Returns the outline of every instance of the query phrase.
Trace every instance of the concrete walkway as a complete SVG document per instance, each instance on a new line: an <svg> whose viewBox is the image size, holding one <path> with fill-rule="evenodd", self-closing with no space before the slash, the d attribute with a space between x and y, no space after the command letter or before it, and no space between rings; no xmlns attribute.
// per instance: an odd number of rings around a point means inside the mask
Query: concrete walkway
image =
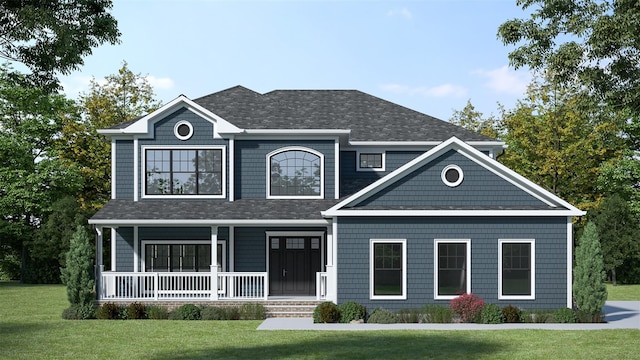
<svg viewBox="0 0 640 360"><path fill-rule="evenodd" d="M341 331L364 330L497 330L520 329L567 330L590 330L613 329L640 329L640 301L607 301L604 310L606 323L588 324L533 324L527 323L503 324L403 324L314 324L312 318L268 318L256 329L261 330L328 330Z"/></svg>

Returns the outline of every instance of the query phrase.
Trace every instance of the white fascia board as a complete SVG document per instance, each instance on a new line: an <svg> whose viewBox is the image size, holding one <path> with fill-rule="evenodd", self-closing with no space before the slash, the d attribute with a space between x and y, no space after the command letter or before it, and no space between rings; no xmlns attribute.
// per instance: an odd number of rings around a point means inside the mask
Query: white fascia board
<svg viewBox="0 0 640 360"><path fill-rule="evenodd" d="M350 210L343 210L339 209L335 210L331 209L320 213L325 217L406 217L549 217L560 216L564 217L581 216L586 213L582 211L564 210Z"/></svg>
<svg viewBox="0 0 640 360"><path fill-rule="evenodd" d="M337 136L346 135L350 135L350 130L336 129L245 129L242 135L243 138L253 136L274 136L286 138L286 137L305 136L325 136L333 138Z"/></svg>
<svg viewBox="0 0 640 360"><path fill-rule="evenodd" d="M100 225L107 226L111 225L120 226L132 226L136 225L145 226L217 226L227 225L260 226L268 225L317 226L319 225L326 226L332 222L324 219L314 220L297 220L285 219L263 220L243 220L235 219L223 220L188 219L180 220L158 219L128 219L124 220L114 219L89 219L88 223L92 225Z"/></svg>
<svg viewBox="0 0 640 360"><path fill-rule="evenodd" d="M348 145L355 146L362 146L395 147L395 146L399 147L416 146L414 147L429 146L436 146L441 144L445 142L441 141L350 141ZM506 148L506 144L501 141L470 141L466 143L474 147L493 148L499 147L502 148Z"/></svg>
<svg viewBox="0 0 640 360"><path fill-rule="evenodd" d="M183 95L181 95L158 109L146 115L127 127L122 129L102 129L97 132L105 135L128 134L147 134L149 131L149 123L162 119L166 115L171 113L180 108L185 108L204 118L204 119L216 124L216 133L234 134L241 133L243 130L230 123L219 116L204 108Z"/></svg>

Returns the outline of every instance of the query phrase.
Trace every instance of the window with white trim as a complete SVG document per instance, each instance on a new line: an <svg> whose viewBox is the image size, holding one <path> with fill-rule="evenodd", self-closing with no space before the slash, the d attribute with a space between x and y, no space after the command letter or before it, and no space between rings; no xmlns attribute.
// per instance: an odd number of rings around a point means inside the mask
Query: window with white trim
<svg viewBox="0 0 640 360"><path fill-rule="evenodd" d="M268 167L268 190L267 198L322 198L323 194L323 155L316 151L305 148L284 148L271 153L267 155Z"/></svg>
<svg viewBox="0 0 640 360"><path fill-rule="evenodd" d="M367 152L357 152L357 171L385 171L385 153L378 151L369 151Z"/></svg>
<svg viewBox="0 0 640 360"><path fill-rule="evenodd" d="M211 244L145 244L145 272L209 272L211 263Z"/></svg>
<svg viewBox="0 0 640 360"><path fill-rule="evenodd" d="M452 299L462 294L471 292L471 242L469 239L457 240L444 240L435 240L434 245L434 252L435 256L434 263L434 278L435 288L434 290L436 299Z"/></svg>
<svg viewBox="0 0 640 360"><path fill-rule="evenodd" d="M535 240L531 239L498 239L498 273L499 299L511 300L526 299L535 299Z"/></svg>
<svg viewBox="0 0 640 360"><path fill-rule="evenodd" d="M406 299L406 272L407 266L406 239L371 239L370 248L370 299Z"/></svg>
<svg viewBox="0 0 640 360"><path fill-rule="evenodd" d="M186 149L174 148L144 148L145 162L145 196L201 196L220 197L224 196L224 152L222 148L190 148Z"/></svg>

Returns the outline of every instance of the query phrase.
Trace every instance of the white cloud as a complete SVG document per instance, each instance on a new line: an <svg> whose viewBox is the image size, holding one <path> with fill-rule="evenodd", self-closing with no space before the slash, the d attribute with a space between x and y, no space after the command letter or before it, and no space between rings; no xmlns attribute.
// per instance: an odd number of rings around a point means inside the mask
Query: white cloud
<svg viewBox="0 0 640 360"><path fill-rule="evenodd" d="M146 78L153 88L157 90L167 90L173 88L174 84L173 80L169 78L159 78L151 75L147 75Z"/></svg>
<svg viewBox="0 0 640 360"><path fill-rule="evenodd" d="M393 9L387 12L387 15L391 17L399 16L404 18L408 20L412 19L413 15L406 7L402 7L404 8L397 9Z"/></svg>
<svg viewBox="0 0 640 360"><path fill-rule="evenodd" d="M412 96L417 95L427 97L443 98L446 97L454 97L458 98L465 97L467 93L467 89L463 87L451 84L444 84L432 87L421 86L417 87L413 87L397 84L385 84L381 86L381 90L393 93L410 95Z"/></svg>
<svg viewBox="0 0 640 360"><path fill-rule="evenodd" d="M530 73L526 71L516 71L509 69L507 65L496 69L490 70L478 69L471 73L489 79L484 85L489 88L499 93L506 93L516 95L521 95L526 91L527 87L530 82L532 77Z"/></svg>

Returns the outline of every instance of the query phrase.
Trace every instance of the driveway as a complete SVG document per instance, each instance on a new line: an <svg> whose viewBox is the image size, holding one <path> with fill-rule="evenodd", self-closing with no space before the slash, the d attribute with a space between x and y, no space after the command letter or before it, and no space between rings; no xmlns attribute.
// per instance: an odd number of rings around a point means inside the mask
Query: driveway
<svg viewBox="0 0 640 360"><path fill-rule="evenodd" d="M640 329L640 301L607 301L604 310L606 323L586 324L533 324L527 323L505 324L401 324L314 324L312 318L268 318L256 329L261 330L490 330L523 329L570 330L629 329Z"/></svg>

